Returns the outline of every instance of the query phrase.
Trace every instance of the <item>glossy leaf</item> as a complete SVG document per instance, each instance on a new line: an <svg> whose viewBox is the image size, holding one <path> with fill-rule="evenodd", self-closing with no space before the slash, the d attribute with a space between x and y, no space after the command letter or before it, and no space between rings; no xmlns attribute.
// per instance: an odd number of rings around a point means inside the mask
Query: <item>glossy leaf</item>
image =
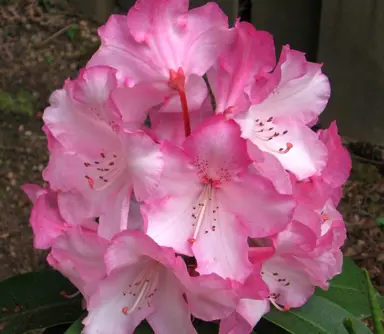
<svg viewBox="0 0 384 334"><path fill-rule="evenodd" d="M359 319L365 318L371 315L371 311L368 293L367 281L361 269L350 259L345 257L343 265L343 272L332 280L328 291L317 289L316 294L329 300L340 306ZM384 308L384 298L380 296L381 303L381 307Z"/></svg>
<svg viewBox="0 0 384 334"><path fill-rule="evenodd" d="M66 330L64 334L81 334L81 332L84 326L82 324L82 320L84 319L84 315L77 320Z"/></svg>
<svg viewBox="0 0 384 334"><path fill-rule="evenodd" d="M346 310L329 300L319 296L314 295L303 307L282 313L274 308L264 317L268 320L284 329L289 333L299 334L303 333L320 334L349 334L343 324L344 318L350 318L353 324L353 326L359 334L371 334L371 332L366 326L350 313Z"/></svg>
<svg viewBox="0 0 384 334"><path fill-rule="evenodd" d="M60 292L64 291L69 294L76 291L69 281L56 271L48 270L40 272L30 273L12 277L0 283L0 322L1 334L21 334L31 330L55 326L60 324L71 323L80 317L83 312L81 305L81 296L71 299L63 297Z"/></svg>

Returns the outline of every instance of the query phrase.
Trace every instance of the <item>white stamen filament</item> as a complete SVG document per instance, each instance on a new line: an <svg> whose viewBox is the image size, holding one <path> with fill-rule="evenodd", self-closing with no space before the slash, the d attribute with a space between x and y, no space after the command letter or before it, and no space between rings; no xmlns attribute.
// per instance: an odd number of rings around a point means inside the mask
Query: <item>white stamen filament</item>
<svg viewBox="0 0 384 334"><path fill-rule="evenodd" d="M132 285L130 285L130 289L134 289L135 293L129 291L128 293L135 298L132 306L130 307L127 306L123 307L122 312L126 315L133 312L141 307L144 301L147 300L148 307L149 305L150 307L149 300L157 290L156 287L158 282L159 276L158 265L155 263L149 263L145 269L140 271L138 277Z"/></svg>
<svg viewBox="0 0 384 334"><path fill-rule="evenodd" d="M281 307L271 298L269 298L270 302L280 311L282 312L286 311L285 309Z"/></svg>
<svg viewBox="0 0 384 334"><path fill-rule="evenodd" d="M143 298L148 291L151 286L147 279L141 287L140 285L140 292L135 301L133 305L129 311L128 313L133 312L140 304Z"/></svg>
<svg viewBox="0 0 384 334"><path fill-rule="evenodd" d="M196 241L196 239L200 231L204 219L208 204L209 201L212 200L212 185L208 184L205 188L198 200L199 204L199 209L197 213L198 217L194 232L192 237L187 240L192 244Z"/></svg>

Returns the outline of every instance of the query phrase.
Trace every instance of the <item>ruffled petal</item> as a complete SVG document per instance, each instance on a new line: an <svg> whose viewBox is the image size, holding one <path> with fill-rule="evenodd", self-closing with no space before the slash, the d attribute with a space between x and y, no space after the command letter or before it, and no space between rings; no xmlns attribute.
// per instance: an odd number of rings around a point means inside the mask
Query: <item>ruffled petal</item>
<svg viewBox="0 0 384 334"><path fill-rule="evenodd" d="M232 45L223 52L217 61L207 74L209 82L215 97L216 107L216 112L220 113L230 109L231 113L236 114L249 108L250 102L245 90L254 81L254 76L262 72L268 72L272 70L275 64L275 53L273 39L271 35L263 31L256 31L253 25L246 22L237 22L234 31L235 37Z"/></svg>
<svg viewBox="0 0 384 334"><path fill-rule="evenodd" d="M103 257L108 245L107 241L98 237L94 231L89 231L78 228L74 228L57 238L53 245L50 253L48 259L49 264L71 280L74 285L81 291L86 299L94 292L100 282L106 275L106 270L104 264Z"/></svg>
<svg viewBox="0 0 384 334"><path fill-rule="evenodd" d="M251 107L258 116L266 115L265 117L287 118L307 124L317 117L324 109L330 96L330 85L328 79L321 71L321 64L307 62L303 53L295 50L291 50L288 46L284 46L282 52L279 62L274 71L271 75L267 76L267 82L262 89L256 86L252 93L252 99L255 104Z"/></svg>

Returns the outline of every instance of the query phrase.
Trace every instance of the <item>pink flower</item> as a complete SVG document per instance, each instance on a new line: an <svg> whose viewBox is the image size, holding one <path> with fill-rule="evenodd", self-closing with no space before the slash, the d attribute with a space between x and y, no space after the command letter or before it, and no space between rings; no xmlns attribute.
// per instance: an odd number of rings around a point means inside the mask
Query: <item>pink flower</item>
<svg viewBox="0 0 384 334"><path fill-rule="evenodd" d="M100 216L101 226L110 226L102 229L101 234L108 239L126 226L132 189L138 200L144 200L156 187L161 173L163 162L158 146L145 132L140 130L128 131L121 128L121 114L115 103L111 99L111 93L119 87L114 70L104 67L87 68L78 79L71 82L67 82L64 88L53 93L50 100L51 106L47 108L44 114L45 129L48 136L51 155L49 164L44 173L45 178L55 190L73 191L81 195L78 201L71 202L73 212L90 217Z"/></svg>
<svg viewBox="0 0 384 334"><path fill-rule="evenodd" d="M247 236L262 237L282 231L290 219L295 205L289 196L279 195L275 190L272 184L262 177L254 175L247 170L251 162L247 154L246 141L240 137L240 129L234 121L227 121L223 116L216 116L207 120L190 136L183 142L183 151L166 142L162 147L165 164L157 195L151 198L143 208L144 221L147 226L146 233L162 246L173 247L177 252L196 257L198 264L197 270L202 274L215 272L221 276L242 281L247 277L251 269L247 255Z"/></svg>
<svg viewBox="0 0 384 334"><path fill-rule="evenodd" d="M38 249L49 249L54 241L67 230L75 226L81 226L94 231L98 228L96 222L90 219L84 219L71 224L64 219L62 213L62 208L59 207L58 198L63 194L52 191L50 188L43 188L37 185L31 184L22 185L22 190L27 194L34 204L30 217L30 222L34 235L34 247Z"/></svg>
<svg viewBox="0 0 384 334"><path fill-rule="evenodd" d="M173 250L168 248L162 248L143 233L135 231L124 231L114 238L106 253L105 260L108 276L99 284L98 288L91 297L88 304L88 315L83 322L85 326L84 333L128 334L133 332L142 320L146 319L156 333L196 333L191 322L191 314L208 321L228 316L234 309L238 301L237 297L231 290L231 284L214 275L191 278L182 259L174 254Z"/></svg>
<svg viewBox="0 0 384 334"><path fill-rule="evenodd" d="M250 95L252 104L248 111L239 114L234 119L240 124L243 137L248 139L262 150L275 156L285 168L295 174L299 180L305 179L323 169L326 163L327 151L325 146L307 125L320 114L325 107L328 100L330 91L328 80L321 72L319 64L306 62L304 55L285 46L282 52L279 62L272 74L263 74L253 86Z"/></svg>
<svg viewBox="0 0 384 334"><path fill-rule="evenodd" d="M95 231L86 230L82 228L73 228L60 236L55 240L47 259L48 263L54 268L59 271L69 279L80 291L87 301L99 285L101 281L106 275L106 270L103 259L109 242L99 237Z"/></svg>
<svg viewBox="0 0 384 334"><path fill-rule="evenodd" d="M254 247L249 249L249 257L255 268L252 274L257 280L260 273L270 292L267 299L246 296L241 300L235 312L221 322L220 329L220 334L245 334L250 332L263 315L269 311L270 302L281 311L304 305L313 293L316 286L327 289L329 280L336 275L341 272L342 262L342 254L340 249L346 237L344 224L340 215L334 207L333 203L330 199L322 210L317 212L301 206L296 209L293 219L283 231L267 239L252 239L251 243ZM260 284L251 284L247 290L257 292L260 288Z"/></svg>
<svg viewBox="0 0 384 334"><path fill-rule="evenodd" d="M149 0L138 0L126 16L120 15L112 15L108 21L99 31L102 43L100 48L89 62L88 66L103 65L109 65L124 73L132 84L145 81L156 83L162 82L167 85L172 78L172 72L177 78L181 71L186 79L191 75L203 76L226 46L231 43L231 34L228 28L227 18L215 3L209 3L204 6L188 11L188 0L159 0L154 2Z"/></svg>
<svg viewBox="0 0 384 334"><path fill-rule="evenodd" d="M213 64L221 51L231 43L232 35L228 27L227 18L215 3L209 3L201 7L188 11L188 0L159 0L155 2L148 0L138 0L128 13L126 17L121 15L113 15L99 31L102 42L100 49L92 58L87 66L108 65L117 69L125 76L127 84L131 87L140 83L151 87L150 90L156 89L158 93L146 95L150 101L155 95L161 94L167 103L171 101L179 106L178 110L183 112L186 137L190 134L189 107L198 108L204 100L207 94L202 77ZM189 92L200 86L198 95ZM161 111L168 111L165 106Z"/></svg>

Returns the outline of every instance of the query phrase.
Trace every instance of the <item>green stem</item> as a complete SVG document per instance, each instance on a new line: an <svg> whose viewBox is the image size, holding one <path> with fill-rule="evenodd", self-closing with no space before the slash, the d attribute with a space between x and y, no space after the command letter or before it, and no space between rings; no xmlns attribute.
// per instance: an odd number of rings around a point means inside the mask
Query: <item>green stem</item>
<svg viewBox="0 0 384 334"><path fill-rule="evenodd" d="M375 332L377 334L384 334L384 328L382 323L383 317L382 313L376 294L375 290L372 284L368 273L367 270L363 269L366 278L370 303L371 310Z"/></svg>
<svg viewBox="0 0 384 334"><path fill-rule="evenodd" d="M349 334L358 334L355 328L351 318L345 318L343 322L343 324L345 328Z"/></svg>

